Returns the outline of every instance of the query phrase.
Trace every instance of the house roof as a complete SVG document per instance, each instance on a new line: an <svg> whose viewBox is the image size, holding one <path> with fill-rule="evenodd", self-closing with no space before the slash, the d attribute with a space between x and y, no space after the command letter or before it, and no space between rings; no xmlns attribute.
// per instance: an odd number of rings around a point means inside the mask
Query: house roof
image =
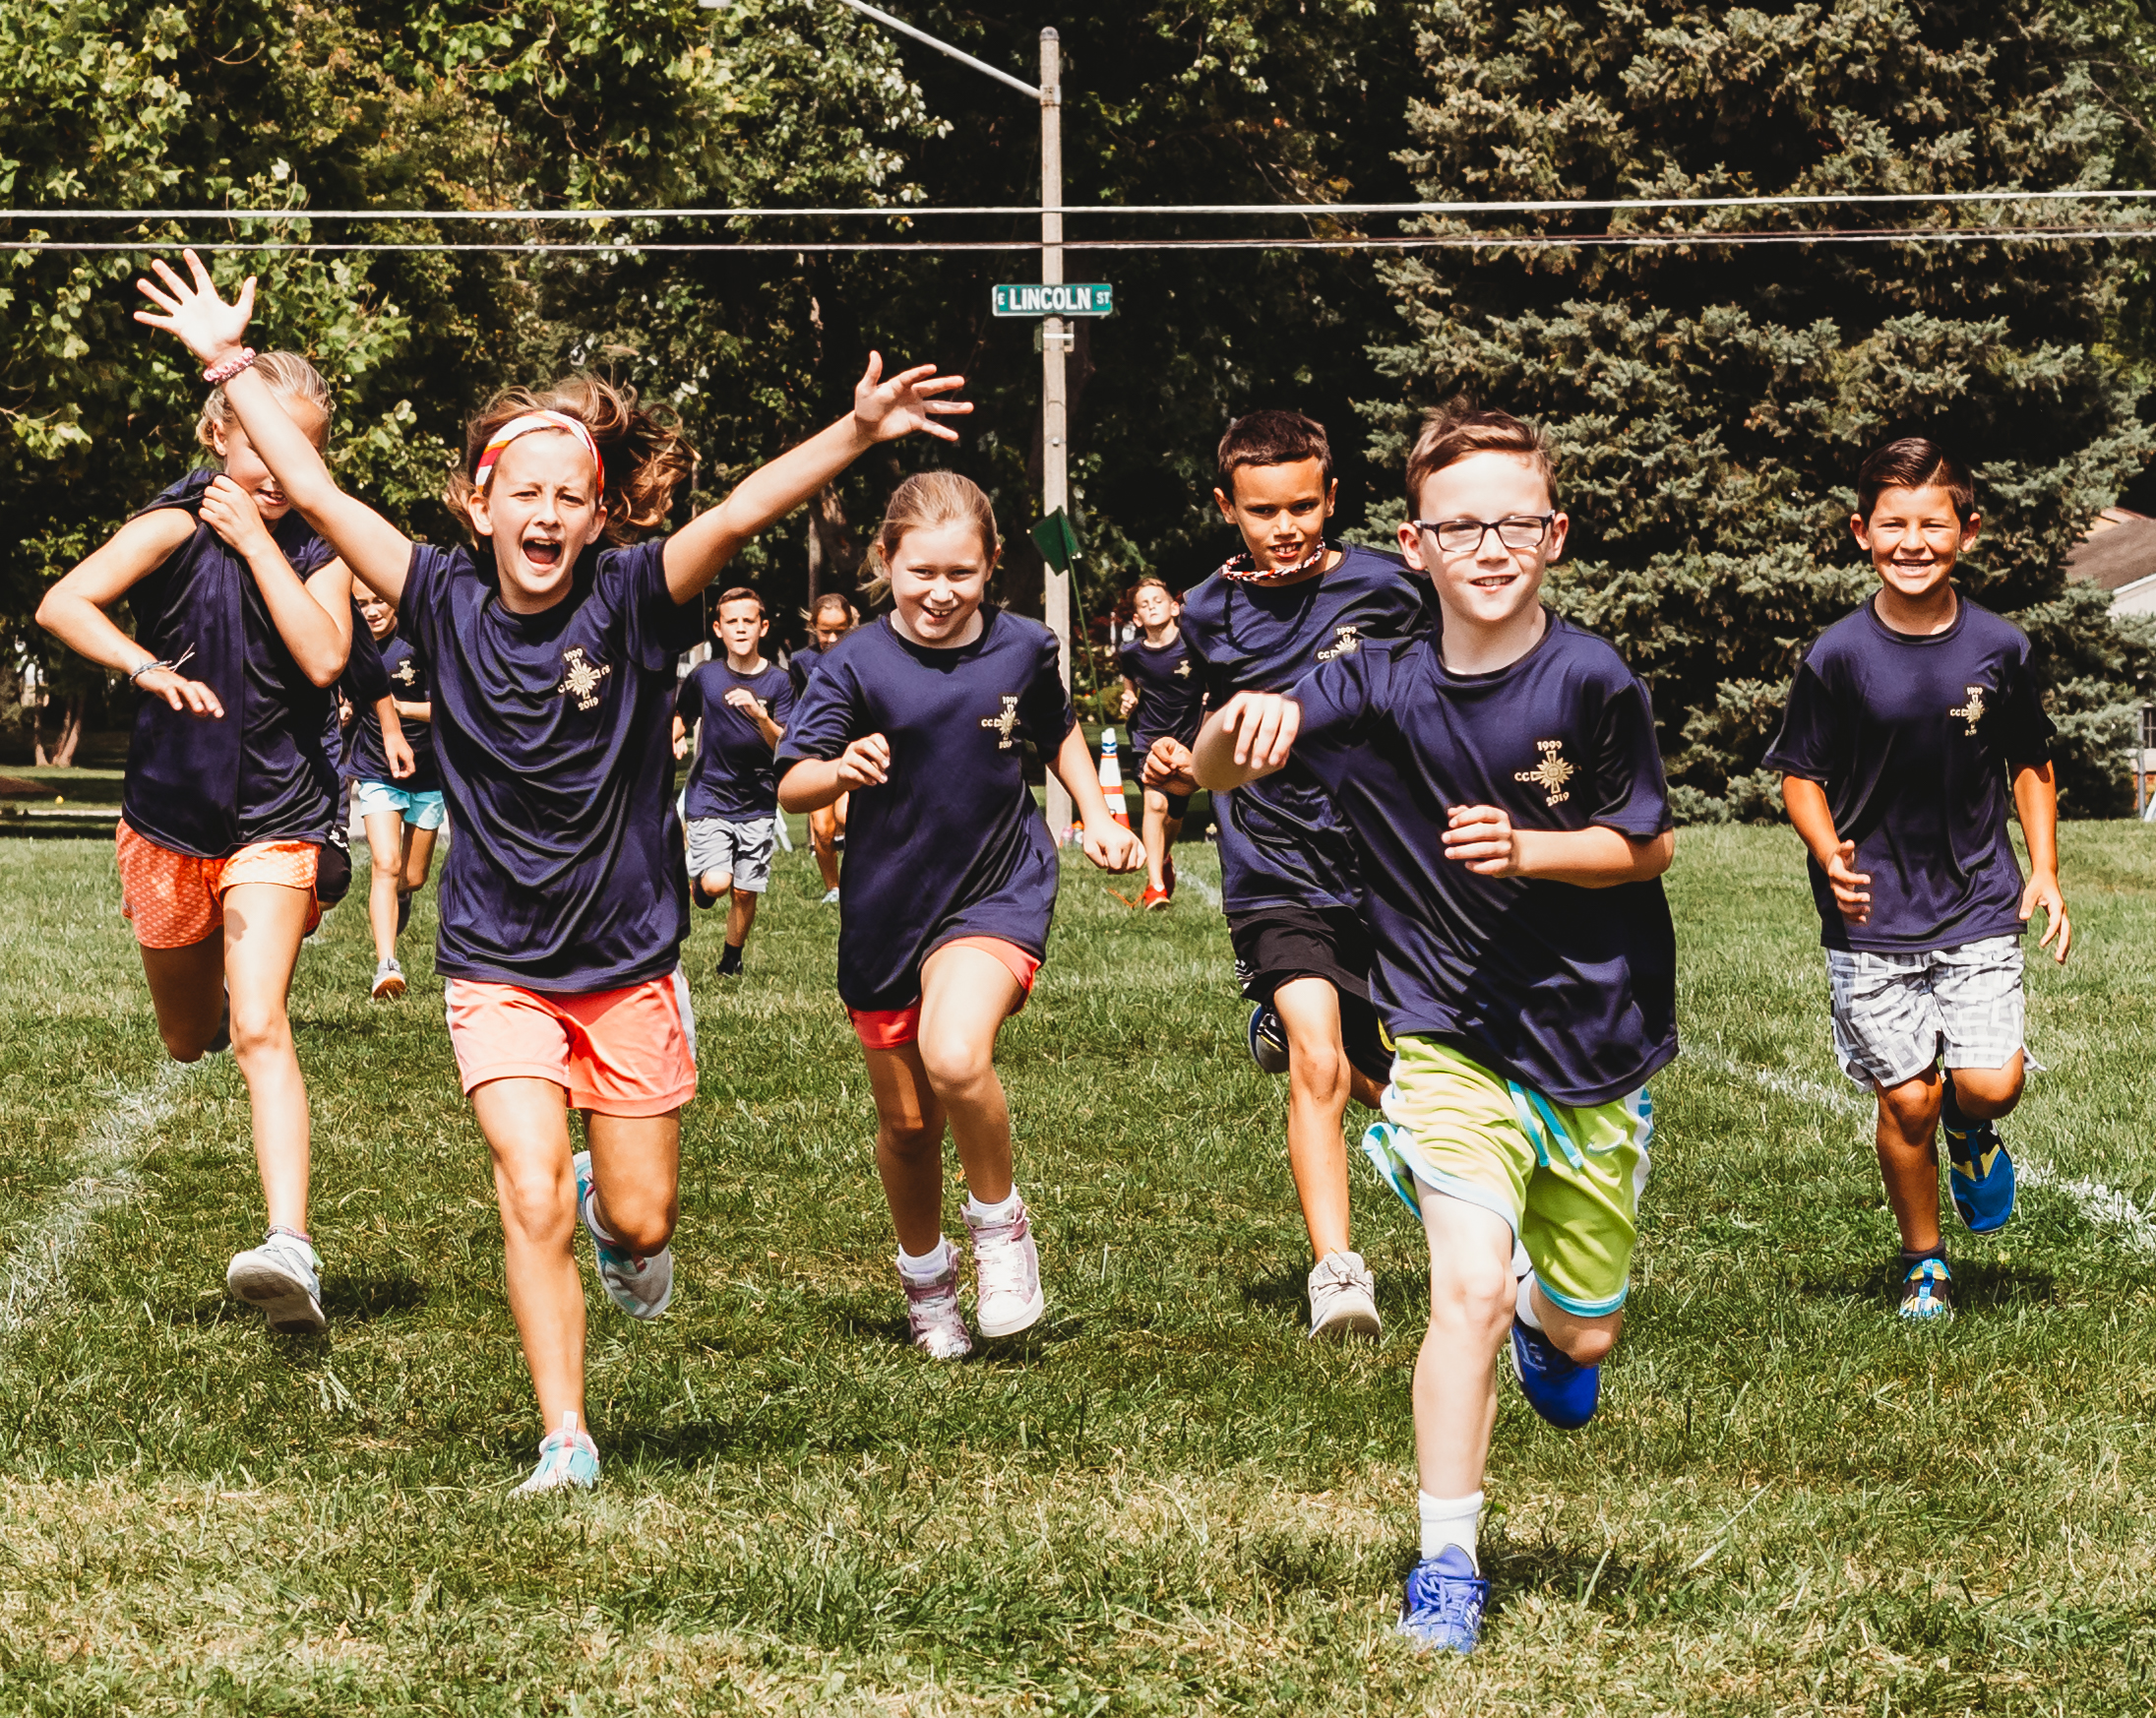
<svg viewBox="0 0 2156 1718"><path fill-rule="evenodd" d="M2105 510L2081 541L2066 555L2066 575L2092 583L2111 592L2156 575L2156 520L2116 508Z"/></svg>

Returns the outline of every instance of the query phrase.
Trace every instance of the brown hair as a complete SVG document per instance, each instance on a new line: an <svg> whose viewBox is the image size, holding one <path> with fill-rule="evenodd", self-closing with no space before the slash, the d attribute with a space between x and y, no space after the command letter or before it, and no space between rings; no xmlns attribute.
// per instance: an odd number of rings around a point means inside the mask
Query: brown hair
<svg viewBox="0 0 2156 1718"><path fill-rule="evenodd" d="M1271 466L1316 459L1322 465L1322 484L1329 490L1333 477L1333 461L1324 426L1299 412L1269 408L1251 412L1230 422L1216 452L1217 484L1221 494L1234 499L1233 472L1244 466Z"/></svg>
<svg viewBox="0 0 2156 1718"><path fill-rule="evenodd" d="M1432 474L1477 452L1507 453L1525 460L1546 484L1555 507L1557 489L1554 465L1546 438L1539 426L1497 409L1473 409L1454 404L1433 410L1427 417L1409 455L1406 467L1407 506L1411 518L1420 510L1422 486Z"/></svg>
<svg viewBox="0 0 2156 1718"><path fill-rule="evenodd" d="M277 350L260 353L250 367L280 399L305 401L320 410L326 420L334 414L335 402L326 381L305 356L294 352ZM211 391L200 412L195 435L202 448L216 452L215 430L229 427L236 419L222 385Z"/></svg>
<svg viewBox="0 0 2156 1718"><path fill-rule="evenodd" d="M848 630L858 622L858 611L855 604L840 591L827 591L820 594L809 608L803 611L803 616L813 624L819 616L832 609L835 608L843 612Z"/></svg>
<svg viewBox="0 0 2156 1718"><path fill-rule="evenodd" d="M589 430L605 464L605 541L626 543L663 523L677 488L694 474L696 456L674 425L639 405L636 390L587 373L564 377L542 392L520 388L499 394L466 424L464 459L451 475L445 500L458 519L469 521L467 502L476 492L475 474L480 457L494 433L516 416L549 409L580 419Z"/></svg>
<svg viewBox="0 0 2156 1718"><path fill-rule="evenodd" d="M1131 589L1131 595L1134 601L1138 592L1148 587L1158 588L1172 601L1180 601L1173 589L1159 576L1144 576L1136 581Z"/></svg>
<svg viewBox="0 0 2156 1718"><path fill-rule="evenodd" d="M1933 441L1922 437L1904 437L1885 444L1869 454L1860 465L1857 482L1857 514L1868 522L1876 508L1880 491L1888 487L1917 488L1939 486L1950 492L1956 518L1965 523L1976 513L1974 480L1968 468Z"/></svg>
<svg viewBox="0 0 2156 1718"><path fill-rule="evenodd" d="M871 576L863 587L873 601L880 601L890 588L890 558L908 530L964 522L977 528L985 557L992 566L1000 552L1001 541L989 497L973 480L955 472L937 470L914 474L903 481L893 495L865 561Z"/></svg>
<svg viewBox="0 0 2156 1718"><path fill-rule="evenodd" d="M712 615L715 622L721 609L730 602L743 601L752 601L757 604L760 617L769 617L760 593L747 585L737 585L727 589L717 596L712 605Z"/></svg>

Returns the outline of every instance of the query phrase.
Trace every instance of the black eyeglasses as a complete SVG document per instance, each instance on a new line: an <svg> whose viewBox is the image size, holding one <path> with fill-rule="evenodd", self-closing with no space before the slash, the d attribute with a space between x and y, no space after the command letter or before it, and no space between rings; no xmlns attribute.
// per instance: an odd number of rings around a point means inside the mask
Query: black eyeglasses
<svg viewBox="0 0 2156 1718"><path fill-rule="evenodd" d="M1510 550L1535 549L1545 540L1557 515L1553 512L1539 516L1511 516L1493 522L1464 519L1410 522L1419 530L1436 534L1440 549L1448 554L1478 553L1487 532L1495 531L1502 545Z"/></svg>

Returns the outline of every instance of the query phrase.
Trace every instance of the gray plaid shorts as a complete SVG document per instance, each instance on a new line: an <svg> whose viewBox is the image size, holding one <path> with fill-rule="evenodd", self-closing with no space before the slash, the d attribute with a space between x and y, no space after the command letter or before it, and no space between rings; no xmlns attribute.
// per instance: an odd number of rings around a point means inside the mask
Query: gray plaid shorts
<svg viewBox="0 0 2156 1718"><path fill-rule="evenodd" d="M1941 1060L1947 1068L2001 1069L2024 1046L2023 954L2019 936L2001 935L1942 950L1909 953L1869 951L1826 951L1835 1053L1846 1074L1861 1086L1894 1086L1915 1077Z"/></svg>

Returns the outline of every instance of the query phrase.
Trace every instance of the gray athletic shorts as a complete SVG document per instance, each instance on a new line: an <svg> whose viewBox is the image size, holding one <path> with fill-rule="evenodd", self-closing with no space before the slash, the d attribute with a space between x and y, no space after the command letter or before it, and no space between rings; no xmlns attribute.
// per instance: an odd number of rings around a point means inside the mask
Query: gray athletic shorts
<svg viewBox="0 0 2156 1718"><path fill-rule="evenodd" d="M775 818L764 818L738 824L721 819L694 819L686 825L689 875L694 879L715 872L731 876L733 889L760 894L768 890L770 866L775 843Z"/></svg>
<svg viewBox="0 0 2156 1718"><path fill-rule="evenodd" d="M2003 934L1941 950L1912 953L1826 950L1835 1054L1848 1076L1864 1087L1903 1084L1942 1060L1946 1068L1997 1069L2024 1048L2023 957L2020 937Z"/></svg>

